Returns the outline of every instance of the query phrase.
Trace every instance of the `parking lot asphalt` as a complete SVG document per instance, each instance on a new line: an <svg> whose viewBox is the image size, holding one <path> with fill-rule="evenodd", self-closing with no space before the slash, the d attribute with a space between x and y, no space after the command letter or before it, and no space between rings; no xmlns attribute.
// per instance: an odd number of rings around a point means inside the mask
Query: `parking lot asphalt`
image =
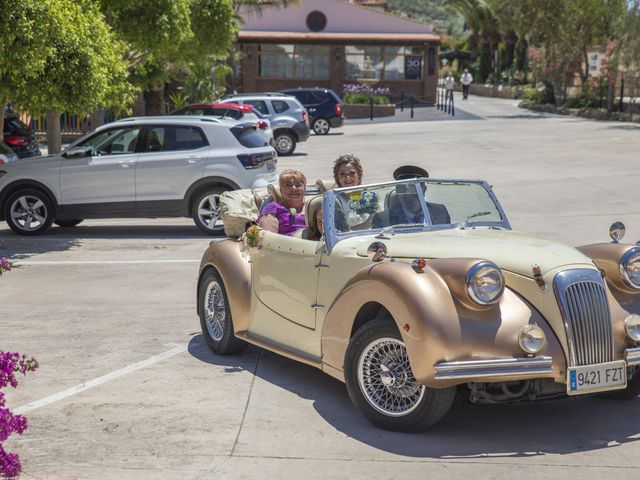
<svg viewBox="0 0 640 480"><path fill-rule="evenodd" d="M448 479L466 476L477 478L638 478L640 449L639 399L622 403L593 398L507 406L458 404L441 423L424 433L407 435L379 430L368 424L352 405L342 384L317 370L253 347L238 355L218 358L204 344L195 308L197 265L211 238L202 235L188 218L149 220L92 220L72 229L52 228L46 235L34 238L19 237L0 224L0 256L10 256L18 266L0 279L0 349L35 355L42 368L22 380L19 388L8 392L8 404L29 417L29 427L23 436L12 437L5 447L21 454L26 479L123 479L348 478L387 479L410 478ZM537 114L518 109L515 101L470 97L469 102L457 102L458 115L452 118L435 111L424 111L425 118L390 122L354 122L302 144L294 156L280 159L278 168L301 168L310 180L330 177L333 160L341 153L354 153L364 161L366 182L389 179L394 167L411 162L426 167L433 178L483 178L491 183L514 228L576 245L609 241L608 226L617 219L627 224L627 242L640 240L638 201L640 126Z"/></svg>

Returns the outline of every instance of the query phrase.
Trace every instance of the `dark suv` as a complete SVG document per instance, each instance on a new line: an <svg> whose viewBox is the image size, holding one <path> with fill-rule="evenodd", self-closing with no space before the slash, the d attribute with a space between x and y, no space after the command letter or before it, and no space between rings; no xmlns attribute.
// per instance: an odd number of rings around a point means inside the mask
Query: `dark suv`
<svg viewBox="0 0 640 480"><path fill-rule="evenodd" d="M341 100L333 90L322 88L297 88L299 89L282 90L282 92L296 97L307 110L310 117L310 125L314 132L319 135L326 135L332 127L335 128L342 126L344 122L344 118L342 112Z"/></svg>
<svg viewBox="0 0 640 480"><path fill-rule="evenodd" d="M3 133L4 140L17 155L19 158L23 158L36 156L40 156L41 154L36 137L35 131L19 119L18 115L5 113Z"/></svg>

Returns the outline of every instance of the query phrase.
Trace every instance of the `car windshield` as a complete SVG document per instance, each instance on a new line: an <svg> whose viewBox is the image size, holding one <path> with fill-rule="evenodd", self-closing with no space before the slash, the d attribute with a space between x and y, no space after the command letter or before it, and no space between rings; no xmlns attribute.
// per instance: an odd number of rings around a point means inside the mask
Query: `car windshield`
<svg viewBox="0 0 640 480"><path fill-rule="evenodd" d="M422 228L429 226L439 226L485 224L502 224L505 219L489 191L482 182L427 180L412 180L386 184L336 190L333 220L335 233L339 234L360 231L364 234L368 231L380 229Z"/></svg>

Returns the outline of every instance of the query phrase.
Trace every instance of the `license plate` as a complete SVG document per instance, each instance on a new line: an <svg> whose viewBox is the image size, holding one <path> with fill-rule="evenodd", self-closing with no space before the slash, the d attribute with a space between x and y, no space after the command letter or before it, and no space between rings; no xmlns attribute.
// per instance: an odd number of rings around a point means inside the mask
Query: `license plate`
<svg viewBox="0 0 640 480"><path fill-rule="evenodd" d="M568 368L567 387L567 393L570 395L576 395L595 392L625 388L627 384L626 365L624 361L617 361L607 363L574 367Z"/></svg>
<svg viewBox="0 0 640 480"><path fill-rule="evenodd" d="M273 160L269 160L266 162L267 170L270 171L275 171L276 167L275 161Z"/></svg>

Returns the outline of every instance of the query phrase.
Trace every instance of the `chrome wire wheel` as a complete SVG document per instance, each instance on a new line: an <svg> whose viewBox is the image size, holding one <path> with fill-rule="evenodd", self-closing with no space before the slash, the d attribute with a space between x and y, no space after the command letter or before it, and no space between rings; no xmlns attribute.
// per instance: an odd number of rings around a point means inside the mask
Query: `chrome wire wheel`
<svg viewBox="0 0 640 480"><path fill-rule="evenodd" d="M419 406L426 390L425 386L417 382L410 367L408 355L404 343L400 340L388 337L377 339L370 343L363 349L358 361L357 374L359 386L364 397L371 407L386 416L399 417L409 414Z"/></svg>
<svg viewBox="0 0 640 480"><path fill-rule="evenodd" d="M329 133L330 127L329 123L326 119L322 118L319 118L315 120L313 124L313 128L314 132L318 135L325 135Z"/></svg>
<svg viewBox="0 0 640 480"><path fill-rule="evenodd" d="M26 232L32 232L38 230L46 223L49 213L45 204L41 199L32 195L26 194L17 197L10 207L10 216L13 223L19 230Z"/></svg>
<svg viewBox="0 0 640 480"><path fill-rule="evenodd" d="M219 194L210 194L202 197L197 207L197 213L198 219L201 225L208 230L213 231L217 231L222 229L223 225L220 219L219 198Z"/></svg>
<svg viewBox="0 0 640 480"><path fill-rule="evenodd" d="M212 339L217 342L221 341L224 334L225 324L227 319L225 297L219 283L215 281L211 281L207 287L204 297L204 311L207 330Z"/></svg>

